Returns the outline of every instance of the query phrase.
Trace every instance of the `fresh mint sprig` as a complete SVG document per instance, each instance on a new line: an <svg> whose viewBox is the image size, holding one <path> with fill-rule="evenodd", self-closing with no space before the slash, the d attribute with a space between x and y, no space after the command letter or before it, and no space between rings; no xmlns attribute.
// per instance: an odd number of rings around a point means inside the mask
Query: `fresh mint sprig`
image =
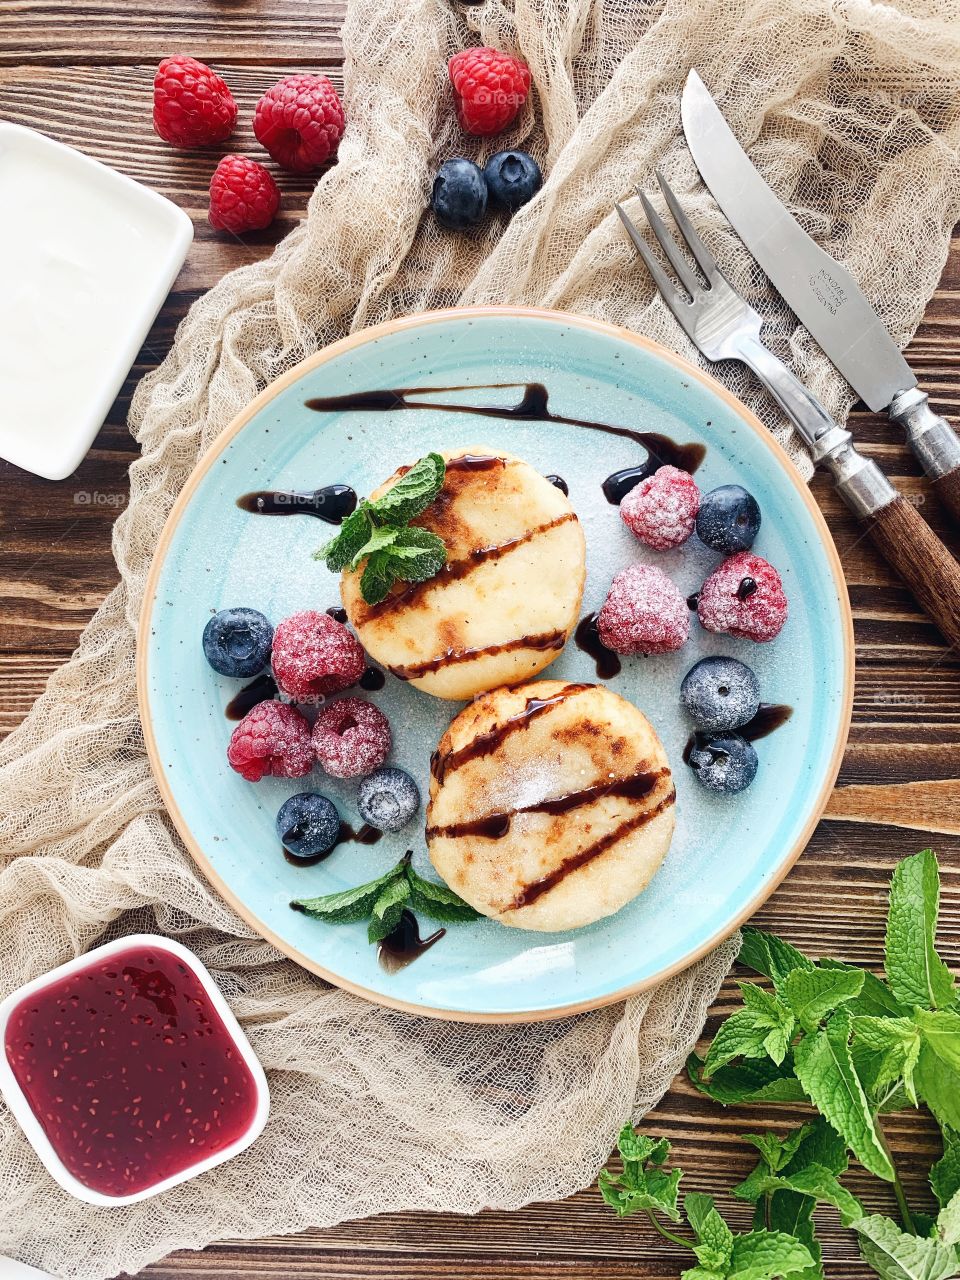
<svg viewBox="0 0 960 1280"><path fill-rule="evenodd" d="M645 1210L662 1234L694 1251L700 1265L684 1273L688 1280L763 1280L777 1275L816 1280L824 1274L812 1213L818 1204L831 1205L857 1234L862 1257L883 1280L943 1280L960 1275L960 997L955 979L935 948L940 889L937 861L931 850L901 861L891 882L885 954L886 977L826 957L815 962L783 940L757 930L746 928L739 960L769 980L772 991L753 983L740 983L744 1006L722 1023L703 1059L691 1054L687 1070L697 1090L725 1105L760 1102L808 1103L819 1113L814 1121L784 1135L743 1135L759 1151L759 1163L731 1194L754 1205L754 1233L730 1240L713 1219L711 1248L704 1251L703 1229L709 1197L686 1196L684 1206L695 1243L667 1231L654 1218L656 1212L678 1222L676 1187L680 1176L662 1169L669 1147L625 1129L620 1138L624 1175L600 1174L600 1193L621 1214ZM930 1184L940 1207L935 1221L910 1209L882 1128L882 1119L889 1112L924 1102L943 1128L943 1155L930 1171ZM852 1153L873 1174L892 1185L901 1221L866 1211L841 1181ZM742 1267L745 1249L758 1257Z"/></svg>
<svg viewBox="0 0 960 1280"><path fill-rule="evenodd" d="M396 581L411 582L425 581L437 574L446 562L447 555L444 543L435 533L409 524L433 503L442 488L445 475L445 462L439 454L431 453L422 458L379 498L373 501L363 500L355 511L344 520L337 535L315 552L315 558L323 560L333 572L356 568L366 560L360 583L361 595L367 604L378 604L385 598Z"/></svg>
<svg viewBox="0 0 960 1280"><path fill-rule="evenodd" d="M331 924L350 923L369 918L368 939L371 943L381 941L396 929L405 908L447 923L467 922L480 918L480 914L444 884L424 879L413 870L410 853L381 877L351 889L317 897L294 900L290 905L294 909Z"/></svg>

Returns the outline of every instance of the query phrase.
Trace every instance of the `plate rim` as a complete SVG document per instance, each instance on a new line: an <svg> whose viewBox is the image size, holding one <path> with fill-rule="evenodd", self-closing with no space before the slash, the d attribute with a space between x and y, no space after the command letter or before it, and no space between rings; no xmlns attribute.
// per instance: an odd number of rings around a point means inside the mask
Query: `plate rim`
<svg viewBox="0 0 960 1280"><path fill-rule="evenodd" d="M609 322L556 309L501 305L434 309L370 326L327 345L270 383L239 412L198 460L170 509L154 551L143 592L136 637L136 678L138 710L148 761L163 804L183 843L205 878L242 920L281 953L334 986L380 1006L415 1015L456 1022L505 1024L553 1021L618 1003L652 988L691 967L729 937L769 899L803 853L828 804L838 776L851 725L854 688L855 652L852 612L839 554L823 513L783 447L757 417L730 390L701 368L655 341ZM350 350L390 334L428 325L479 317L535 319L582 328L629 343L669 363L716 394L763 443L787 475L810 514L829 563L841 615L843 662L843 697L838 732L823 783L800 834L775 875L770 877L728 923L684 958L643 979L596 998L541 1009L501 1012L450 1010L393 998L332 973L275 933L224 882L203 851L181 813L166 778L154 733L148 694L148 643L158 581L175 531L197 487L229 444L268 403L307 373Z"/></svg>

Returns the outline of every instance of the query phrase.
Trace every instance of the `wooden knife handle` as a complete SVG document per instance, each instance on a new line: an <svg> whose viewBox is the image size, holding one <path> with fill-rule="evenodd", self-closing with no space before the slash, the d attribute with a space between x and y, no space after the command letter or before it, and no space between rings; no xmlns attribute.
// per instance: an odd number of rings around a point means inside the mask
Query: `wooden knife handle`
<svg viewBox="0 0 960 1280"><path fill-rule="evenodd" d="M960 466L948 473L933 480L932 487L939 501L956 522L960 525Z"/></svg>
<svg viewBox="0 0 960 1280"><path fill-rule="evenodd" d="M960 567L916 510L902 495L898 494L893 500L863 521L873 541L890 566L901 576L917 601L938 626L950 645L960 647Z"/></svg>

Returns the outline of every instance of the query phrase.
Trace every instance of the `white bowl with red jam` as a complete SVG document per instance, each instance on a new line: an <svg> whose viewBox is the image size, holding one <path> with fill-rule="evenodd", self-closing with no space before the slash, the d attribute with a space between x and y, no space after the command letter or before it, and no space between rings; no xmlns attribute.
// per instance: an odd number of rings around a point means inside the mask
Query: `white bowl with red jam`
<svg viewBox="0 0 960 1280"><path fill-rule="evenodd" d="M0 1003L0 1091L47 1170L64 1189L83 1201L100 1206L124 1205L148 1198L232 1158L255 1140L266 1123L270 1101L266 1077L247 1039L209 973L189 951L174 940L141 933L96 948L21 987Z"/></svg>

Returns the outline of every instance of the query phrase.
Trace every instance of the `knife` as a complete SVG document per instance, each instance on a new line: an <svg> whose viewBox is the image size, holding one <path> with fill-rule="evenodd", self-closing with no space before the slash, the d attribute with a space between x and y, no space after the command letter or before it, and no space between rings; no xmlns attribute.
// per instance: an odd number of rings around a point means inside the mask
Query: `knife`
<svg viewBox="0 0 960 1280"><path fill-rule="evenodd" d="M875 412L886 408L891 421L900 426L944 507L960 522L960 439L946 420L929 409L928 396L917 386L917 379L850 273L810 238L755 169L695 69L690 71L682 94L681 117L688 146L704 182L747 248L805 327L869 408Z"/></svg>

